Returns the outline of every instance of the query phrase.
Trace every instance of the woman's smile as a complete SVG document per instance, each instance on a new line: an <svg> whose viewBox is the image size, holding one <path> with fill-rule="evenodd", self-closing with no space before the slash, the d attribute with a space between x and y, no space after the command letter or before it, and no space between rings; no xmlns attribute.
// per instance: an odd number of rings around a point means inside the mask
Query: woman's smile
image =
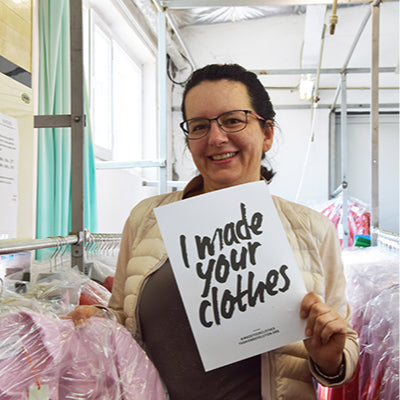
<svg viewBox="0 0 400 400"><path fill-rule="evenodd" d="M209 157L211 160L216 161L220 161L230 159L239 153L237 152L229 152L220 154L217 155L213 155Z"/></svg>

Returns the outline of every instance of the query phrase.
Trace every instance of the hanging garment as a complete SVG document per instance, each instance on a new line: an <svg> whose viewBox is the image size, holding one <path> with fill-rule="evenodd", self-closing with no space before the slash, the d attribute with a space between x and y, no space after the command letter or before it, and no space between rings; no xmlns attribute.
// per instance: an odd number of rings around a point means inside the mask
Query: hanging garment
<svg viewBox="0 0 400 400"><path fill-rule="evenodd" d="M343 253L347 285L347 295L352 311L352 325L359 335L360 355L357 367L350 381L341 387L333 388L319 388L319 400L400 400L398 368L399 364L399 284L398 253L374 246L366 248L354 249L346 249Z"/></svg>
<svg viewBox="0 0 400 400"><path fill-rule="evenodd" d="M348 213L347 217L348 223L348 246L350 247L354 245L356 235L368 235L370 232L370 213L367 209L367 206L357 199L351 198L348 201ZM341 227L343 216L343 203L342 196L340 196L335 199L329 201L326 206L322 209L321 213L328 217L334 224L338 231L339 238L341 245L343 242L343 231Z"/></svg>
<svg viewBox="0 0 400 400"><path fill-rule="evenodd" d="M146 355L124 327L114 321L103 318L91 318L84 327L76 328L71 320L28 311L19 311L0 316L0 400L29 400L29 390L48 390L50 400L79 400L165 400L166 398L158 373Z"/></svg>

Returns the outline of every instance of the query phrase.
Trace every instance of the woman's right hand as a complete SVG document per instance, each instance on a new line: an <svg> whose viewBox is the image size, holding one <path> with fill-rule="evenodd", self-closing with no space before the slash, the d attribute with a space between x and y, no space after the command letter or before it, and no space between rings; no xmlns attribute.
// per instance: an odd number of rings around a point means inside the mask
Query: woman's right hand
<svg viewBox="0 0 400 400"><path fill-rule="evenodd" d="M73 320L75 326L82 326L86 325L87 320L92 317L96 315L99 316L103 316L103 310L95 306L87 305L78 305L74 310L67 314L64 318L71 319Z"/></svg>

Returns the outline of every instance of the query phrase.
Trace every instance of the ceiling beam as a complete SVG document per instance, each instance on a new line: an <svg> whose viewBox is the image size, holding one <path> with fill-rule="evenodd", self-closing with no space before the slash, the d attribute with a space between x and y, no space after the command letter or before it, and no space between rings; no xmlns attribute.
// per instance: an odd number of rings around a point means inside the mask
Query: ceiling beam
<svg viewBox="0 0 400 400"><path fill-rule="evenodd" d="M251 70L258 75L266 75L264 76L273 75L288 75L311 74L316 73L316 68L304 68L300 69L271 69ZM320 70L321 74L340 74L344 72L349 73L367 73L371 73L371 67L362 67L360 68L324 68ZM379 67L379 72L384 73L395 73L398 69L395 67Z"/></svg>
<svg viewBox="0 0 400 400"><path fill-rule="evenodd" d="M160 3L163 7L167 7L169 9L190 9L198 7L218 7L241 6L282 6L315 5L328 5L332 4L332 0L256 0L161 0ZM371 3L371 0L338 0L337 4L350 4ZM391 1L395 0L388 0Z"/></svg>

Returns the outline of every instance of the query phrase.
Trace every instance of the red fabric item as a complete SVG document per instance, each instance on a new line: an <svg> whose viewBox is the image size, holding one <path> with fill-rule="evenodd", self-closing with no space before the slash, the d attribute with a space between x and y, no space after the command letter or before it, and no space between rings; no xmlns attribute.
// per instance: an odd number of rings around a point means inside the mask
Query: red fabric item
<svg viewBox="0 0 400 400"><path fill-rule="evenodd" d="M82 305L93 305L94 303L85 296L82 293L80 296L79 304Z"/></svg>
<svg viewBox="0 0 400 400"><path fill-rule="evenodd" d="M348 246L353 246L355 235L368 235L370 232L370 212L367 211L365 207L355 200L351 200L348 204L348 227L349 231L348 242ZM328 217L334 224L337 229L342 220L342 210L343 206L341 198L338 198L322 210L321 213ZM343 241L342 235L339 235L341 245Z"/></svg>
<svg viewBox="0 0 400 400"><path fill-rule="evenodd" d="M104 287L111 292L112 292L112 288L114 279L114 277L110 276L106 278L103 284Z"/></svg>
<svg viewBox="0 0 400 400"><path fill-rule="evenodd" d="M368 383L365 388L362 394L361 399L362 400L380 400L381 396L380 395L383 387L383 383L382 381L384 373L384 366L381 364L379 367L379 371L378 371L376 379L369 378Z"/></svg>

